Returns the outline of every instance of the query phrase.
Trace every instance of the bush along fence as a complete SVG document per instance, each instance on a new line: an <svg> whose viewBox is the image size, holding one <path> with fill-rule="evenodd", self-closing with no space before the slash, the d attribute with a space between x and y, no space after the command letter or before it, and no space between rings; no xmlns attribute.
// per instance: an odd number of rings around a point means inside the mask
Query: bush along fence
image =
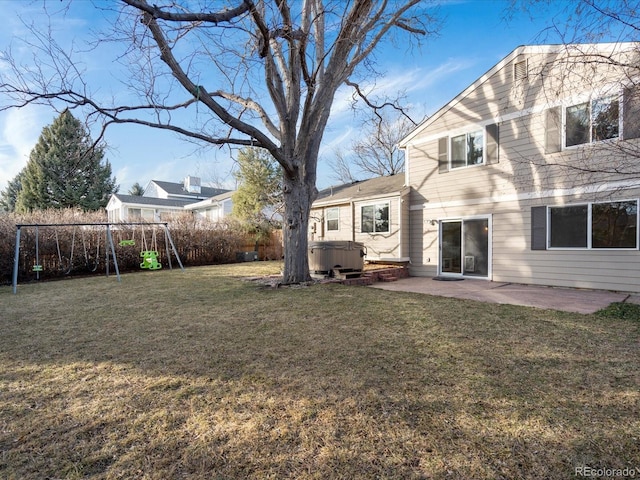
<svg viewBox="0 0 640 480"><path fill-rule="evenodd" d="M86 275L101 275L116 273L110 246L104 216L76 213L72 215L56 212L50 215L19 216L9 215L0 215L0 284L12 284L13 274L17 225L44 225L37 228L21 228L17 278L18 283ZM232 263L240 260L238 253L257 250L259 260L282 259L282 238L279 231L274 231L269 238L257 243L236 224L204 224L185 219L179 219L168 223L168 229L178 256L184 266L194 266ZM173 268L177 267L175 255L161 225L148 223L130 224L109 224L119 272L126 272L167 268L171 260ZM97 225L77 225L81 223Z"/></svg>

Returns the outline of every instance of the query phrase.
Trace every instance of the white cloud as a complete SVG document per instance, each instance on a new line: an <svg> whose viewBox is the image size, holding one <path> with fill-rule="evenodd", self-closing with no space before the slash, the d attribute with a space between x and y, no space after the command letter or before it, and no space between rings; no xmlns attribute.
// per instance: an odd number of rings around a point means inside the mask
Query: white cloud
<svg viewBox="0 0 640 480"><path fill-rule="evenodd" d="M434 99L440 100L440 91L443 85L447 85L447 78L469 69L475 65L475 61L461 58L452 58L433 68L420 66L408 68L404 65L398 65L387 67L391 73L371 81L361 82L360 87L363 92L379 98L395 98L400 92L406 96L406 103L410 105L422 104L428 99L432 104ZM332 110L332 121L346 121L346 114L351 111L353 100L353 91L351 87L344 86L337 91ZM441 105L430 105L431 110L435 109ZM438 92L431 92L431 90L438 86Z"/></svg>

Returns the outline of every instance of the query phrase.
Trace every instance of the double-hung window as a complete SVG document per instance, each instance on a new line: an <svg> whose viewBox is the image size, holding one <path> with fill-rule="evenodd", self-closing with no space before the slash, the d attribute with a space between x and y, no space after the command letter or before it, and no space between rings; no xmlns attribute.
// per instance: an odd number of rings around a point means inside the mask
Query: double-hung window
<svg viewBox="0 0 640 480"><path fill-rule="evenodd" d="M484 163L484 137L483 130L480 130L452 137L450 139L450 169L459 168L474 165L479 165Z"/></svg>
<svg viewBox="0 0 640 480"><path fill-rule="evenodd" d="M438 153L437 156L439 173L445 173L455 169L478 165L490 165L499 163L499 124L495 123L487 125L483 128L452 136L445 136L438 139L437 144Z"/></svg>
<svg viewBox="0 0 640 480"><path fill-rule="evenodd" d="M567 107L565 117L565 146L570 147L582 144L617 138L620 130L619 97L616 95L594 99L585 102Z"/></svg>
<svg viewBox="0 0 640 480"><path fill-rule="evenodd" d="M549 207L549 248L578 248L601 249L615 248L624 249L638 249L638 204L637 200L595 203L557 207Z"/></svg>
<svg viewBox="0 0 640 480"><path fill-rule="evenodd" d="M326 210L326 227L327 231L339 231L339 207L331 208Z"/></svg>
<svg viewBox="0 0 640 480"><path fill-rule="evenodd" d="M389 232L389 203L381 203L379 204L361 206L361 233L384 233Z"/></svg>

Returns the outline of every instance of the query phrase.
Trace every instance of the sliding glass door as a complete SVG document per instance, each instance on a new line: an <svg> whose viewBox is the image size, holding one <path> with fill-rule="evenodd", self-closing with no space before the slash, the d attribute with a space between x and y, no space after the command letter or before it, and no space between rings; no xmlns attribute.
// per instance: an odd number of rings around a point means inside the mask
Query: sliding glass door
<svg viewBox="0 0 640 480"><path fill-rule="evenodd" d="M440 222L440 273L444 275L457 275L483 277L488 277L489 273L490 258L489 237L490 223L488 217L457 220L445 220Z"/></svg>

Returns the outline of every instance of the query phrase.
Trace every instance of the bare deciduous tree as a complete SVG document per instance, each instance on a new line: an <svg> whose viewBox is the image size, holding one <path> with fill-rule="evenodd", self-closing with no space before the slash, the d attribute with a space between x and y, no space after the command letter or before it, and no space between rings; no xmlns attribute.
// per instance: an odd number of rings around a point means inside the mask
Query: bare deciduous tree
<svg viewBox="0 0 640 480"><path fill-rule="evenodd" d="M44 56L26 70L6 51L3 59L12 66L13 77L1 76L0 92L14 101L0 108L19 107L32 103L59 102L88 109L90 118L98 120L104 128L113 123L134 123L172 131L211 145L257 146L268 150L282 167L285 205L284 226L285 261L283 282L292 283L308 280L307 237L309 211L316 194L316 172L318 153L336 91L342 84L356 85L370 74L374 50L392 33L405 34L413 38L428 33L432 20L419 0L374 1L370 0L332 1L326 0L235 1L235 6L216 11L207 3L193 10L193 3L173 2L160 6L141 0L121 0L122 7L108 41L121 41L128 48L121 58L132 70L125 87L137 94L138 103L116 101L108 105L92 94L71 52L58 45L50 35L33 30L33 50ZM188 121L184 121L184 110L193 112Z"/></svg>
<svg viewBox="0 0 640 480"><path fill-rule="evenodd" d="M328 161L331 168L330 178L342 184L353 183L359 180L355 173L347 155L344 150L338 147L333 152L334 158Z"/></svg>
<svg viewBox="0 0 640 480"><path fill-rule="evenodd" d="M350 148L352 154L348 157L341 151L335 151L336 158L331 162L335 178L346 183L365 178L394 175L404 171L404 152L397 147L399 143L417 124L404 113L400 113L393 117L387 113L376 110L363 121L362 128L352 142Z"/></svg>
<svg viewBox="0 0 640 480"><path fill-rule="evenodd" d="M396 118L385 116L373 118L365 124L362 138L357 139L353 144L354 156L354 164L362 171L378 176L386 176L398 174L404 171L404 153L398 149L398 143L417 125L405 115L401 115Z"/></svg>

